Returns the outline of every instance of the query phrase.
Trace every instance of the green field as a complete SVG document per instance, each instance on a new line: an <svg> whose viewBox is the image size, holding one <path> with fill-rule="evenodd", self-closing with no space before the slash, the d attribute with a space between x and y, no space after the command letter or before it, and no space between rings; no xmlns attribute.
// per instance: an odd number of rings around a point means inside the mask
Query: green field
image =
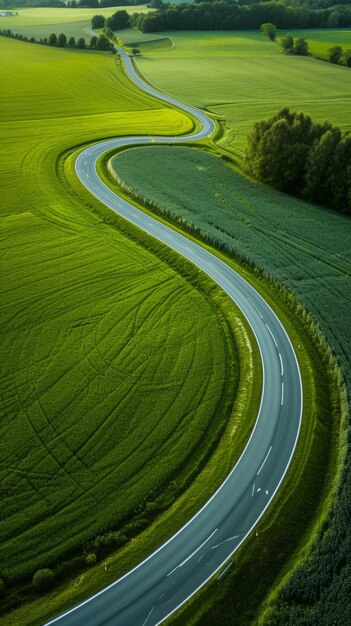
<svg viewBox="0 0 351 626"><path fill-rule="evenodd" d="M36 569L60 563L68 553L84 558L84 544L98 535L138 518L128 529L132 536L155 516L154 500L171 480L170 503L208 457L232 410L239 374L233 337L236 317L205 279L183 264L177 271L177 260L163 251L160 257L145 248L125 225L123 234L109 224L108 215L84 192L72 188L68 169L63 169L63 159L75 146L106 137L135 133L179 133L191 130L191 122L182 114L164 107L132 86L122 73L114 56L42 47L0 38L1 70L0 92L7 116L1 123L0 173L2 178L1 241L3 296L1 307L2 321L0 459L1 522L0 575L8 587L5 606L17 601L15 586L29 580Z"/></svg>
<svg viewBox="0 0 351 626"><path fill-rule="evenodd" d="M9 28L15 33L22 34L29 37L41 38L48 37L53 31L57 34L63 32L69 36L81 37L82 36L87 38L91 36L87 29L91 27L91 18L98 13L107 17L113 14L117 10L126 9L129 13L149 11L145 5L139 6L132 6L104 8L100 10L97 8L92 9L84 8L69 9L61 8L21 8L17 9L18 15L6 17L0 17L0 29Z"/></svg>
<svg viewBox="0 0 351 626"><path fill-rule="evenodd" d="M309 46L309 50L311 54L323 58L327 57L328 49L333 46L337 45L341 46L344 50L351 49L351 29L329 29L324 30L316 29L314 30L292 30L291 33L294 38L303 37L307 39ZM281 35L289 31L279 31L278 36L278 42Z"/></svg>
<svg viewBox="0 0 351 626"><path fill-rule="evenodd" d="M225 130L221 145L241 155L245 151L246 137L255 121L272 115L285 106L309 114L318 122L326 119L345 130L351 129L351 73L348 68L333 65L310 58L287 56L283 54L279 45L271 42L260 33L249 31L239 32L173 32L160 34L172 42L172 48L148 43L139 45L142 55L138 61L139 68L149 80L160 88L200 107L205 107L223 119ZM343 31L342 38L351 45L351 31ZM136 30L125 34L126 42L133 36L138 41Z"/></svg>

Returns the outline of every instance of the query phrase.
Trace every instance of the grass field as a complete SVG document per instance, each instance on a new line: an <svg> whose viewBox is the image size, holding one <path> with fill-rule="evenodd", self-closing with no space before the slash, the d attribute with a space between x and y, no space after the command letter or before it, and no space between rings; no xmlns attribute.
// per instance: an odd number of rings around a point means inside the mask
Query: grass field
<svg viewBox="0 0 351 626"><path fill-rule="evenodd" d="M179 133L191 130L191 122L182 114L164 107L132 86L120 70L114 56L41 47L0 38L1 70L0 91L7 117L1 121L2 236L1 241L3 296L1 307L2 326L1 379L2 416L0 424L1 564L0 575L9 587L4 603L21 602L33 592L29 584L19 600L14 585L29 579L36 569L58 563L69 553L75 554L89 540L134 518L154 515L153 502L166 483L172 481L172 497L203 464L232 410L239 375L232 329L236 319L215 294L209 300L208 279L183 278L187 268L179 274L176 261L158 258L132 238L128 230L123 234L112 228L87 194L80 197L64 180L62 158L75 146L100 138L130 133Z"/></svg>
<svg viewBox="0 0 351 626"><path fill-rule="evenodd" d="M327 57L328 51L329 48L336 45L340 45L344 50L351 49L351 29L329 29L324 30L320 29L315 30L292 30L291 33L294 38L305 37L308 41L310 53L316 56L324 58ZM278 31L278 42L281 35L289 31Z"/></svg>
<svg viewBox="0 0 351 626"><path fill-rule="evenodd" d="M147 78L162 89L198 106L207 108L223 119L226 132L220 144L241 155L245 149L246 137L255 121L270 116L285 106L309 114L317 121L328 120L346 130L351 129L350 105L351 101L351 73L348 68L333 65L310 58L300 58L284 55L279 45L271 42L260 33L249 31L243 32L182 32L160 33L174 44L171 48L142 42L139 47L142 53L138 65ZM343 31L342 39L351 42L351 31ZM126 41L136 35L135 31L125 35ZM331 31L330 40L336 31Z"/></svg>
<svg viewBox="0 0 351 626"><path fill-rule="evenodd" d="M53 31L57 34L63 31L66 35L78 37L88 37L92 36L86 30L91 27L91 18L98 13L107 17L113 14L117 10L124 9L131 13L142 11L147 13L148 9L145 5L140 6L110 7L99 10L98 8L91 9L85 8L68 9L62 8L21 8L17 9L18 15L6 17L0 17L0 29L5 28L10 28L13 32L25 35L29 37L41 38L48 37Z"/></svg>

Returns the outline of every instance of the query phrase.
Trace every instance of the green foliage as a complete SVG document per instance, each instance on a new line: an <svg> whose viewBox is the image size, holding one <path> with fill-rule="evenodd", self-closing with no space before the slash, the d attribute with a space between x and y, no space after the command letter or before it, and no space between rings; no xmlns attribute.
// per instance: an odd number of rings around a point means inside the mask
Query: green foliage
<svg viewBox="0 0 351 626"><path fill-rule="evenodd" d="M50 568L45 568L37 571L33 576L33 585L36 589L40 591L44 591L48 590L52 586L54 582L55 576L54 572Z"/></svg>
<svg viewBox="0 0 351 626"><path fill-rule="evenodd" d="M277 29L275 25L271 23L265 23L260 26L260 28L261 32L268 37L271 41L275 41L276 37Z"/></svg>
<svg viewBox="0 0 351 626"><path fill-rule="evenodd" d="M294 40L291 34L289 32L288 34L284 36L280 39L280 43L285 53L286 52L291 52L294 46Z"/></svg>
<svg viewBox="0 0 351 626"><path fill-rule="evenodd" d="M51 46L56 46L57 44L57 35L55 33L51 33L48 40L48 44Z"/></svg>
<svg viewBox="0 0 351 626"><path fill-rule="evenodd" d="M270 119L255 124L249 137L246 158L247 166L254 176L280 190L301 195L311 200L330 206L335 209L351 211L351 138L347 135L342 135L341 130L327 123L319 125L312 122L311 118L302 114L290 113L289 109L284 109Z"/></svg>
<svg viewBox="0 0 351 626"><path fill-rule="evenodd" d="M65 47L67 43L67 38L65 34L64 33L60 33L58 36L57 41L57 46L60 47Z"/></svg>
<svg viewBox="0 0 351 626"><path fill-rule="evenodd" d="M71 36L68 40L68 46L71 48L75 48L76 46L76 44L75 37Z"/></svg>
<svg viewBox="0 0 351 626"><path fill-rule="evenodd" d="M281 2L270 1L266 2L248 2L240 3L228 1L216 2L207 2L183 3L176 5L162 4L158 10L143 14L131 16L131 24L144 32L154 32L168 30L214 30L259 29L262 24L268 28L267 34L273 41L275 37L274 24L278 28L305 28L309 27L320 28L326 27L333 10L317 10L300 7L296 8ZM346 9L338 15L338 21L341 26L348 28L351 24L351 12ZM335 18L330 18L334 24Z"/></svg>
<svg viewBox="0 0 351 626"><path fill-rule="evenodd" d="M93 35L90 40L90 47L92 48L96 48L97 40L97 36L95 35Z"/></svg>
<svg viewBox="0 0 351 626"><path fill-rule="evenodd" d="M96 49L103 50L107 50L111 49L111 45L105 34L101 34L97 39L96 45Z"/></svg>
<svg viewBox="0 0 351 626"><path fill-rule="evenodd" d="M106 27L111 29L113 31L123 29L128 27L130 22L130 17L126 10L118 10L110 17L106 21Z"/></svg>
<svg viewBox="0 0 351 626"><path fill-rule="evenodd" d="M92 28L97 29L104 28L105 24L105 17L102 15L95 15L94 17L93 15L91 22Z"/></svg>
<svg viewBox="0 0 351 626"><path fill-rule="evenodd" d="M293 54L301 56L307 56L309 48L308 49L308 44L307 40L303 37L296 39L293 49Z"/></svg>
<svg viewBox="0 0 351 626"><path fill-rule="evenodd" d="M76 46L79 49L84 49L85 47L85 39L83 37L79 37L81 38L78 38Z"/></svg>
<svg viewBox="0 0 351 626"><path fill-rule="evenodd" d="M334 46L329 49L328 54L328 61L332 63L339 63L342 57L343 53L341 46Z"/></svg>

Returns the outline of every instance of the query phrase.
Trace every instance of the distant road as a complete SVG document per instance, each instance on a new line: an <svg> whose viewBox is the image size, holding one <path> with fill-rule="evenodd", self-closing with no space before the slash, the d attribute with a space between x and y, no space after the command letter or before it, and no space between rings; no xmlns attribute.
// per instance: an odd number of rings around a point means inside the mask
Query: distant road
<svg viewBox="0 0 351 626"><path fill-rule="evenodd" d="M147 84L138 76L128 55L116 46L124 61L127 73L141 89L188 112L198 120L202 127L195 135L184 137L130 137L102 142L89 147L80 154L76 162L76 172L80 180L92 194L117 213L169 246L191 261L220 285L241 309L253 330L260 350L263 372L263 386L260 408L253 432L238 462L224 482L202 509L182 528L162 546L127 574L94 596L49 622L65 626L154 626L160 624L195 593L207 581L223 567L232 564L228 560L252 530L272 500L284 477L294 452L300 428L302 409L302 384L296 356L286 331L270 307L245 280L225 263L195 243L139 210L117 195L105 185L96 173L96 161L105 152L114 147L154 142L172 144L203 138L213 133L214 123L205 114L164 94Z"/></svg>

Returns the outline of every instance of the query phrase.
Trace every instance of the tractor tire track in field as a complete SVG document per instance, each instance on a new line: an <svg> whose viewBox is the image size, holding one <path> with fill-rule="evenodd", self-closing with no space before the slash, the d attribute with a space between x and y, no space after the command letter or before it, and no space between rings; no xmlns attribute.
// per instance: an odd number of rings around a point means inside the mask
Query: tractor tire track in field
<svg viewBox="0 0 351 626"><path fill-rule="evenodd" d="M144 82L136 72L129 56L124 50L115 46L125 65L126 72L134 83L149 94L177 107L197 119L200 129L191 136L175 137L129 137L101 142L81 151L76 162L76 172L80 180L95 197L123 217L188 259L220 285L243 312L256 338L261 357L263 377L261 403L253 431L240 458L223 483L205 505L172 537L145 560L115 582L82 603L47 623L77 626L83 623L88 626L157 626L173 613L223 567L253 529L269 505L280 486L290 464L296 446L301 424L302 408L302 388L301 377L295 352L284 328L268 304L243 278L222 261L192 241L136 208L109 189L96 174L96 162L106 151L123 146L157 143L163 144L191 142L209 136L214 130L214 123L204 113L163 94Z"/></svg>

